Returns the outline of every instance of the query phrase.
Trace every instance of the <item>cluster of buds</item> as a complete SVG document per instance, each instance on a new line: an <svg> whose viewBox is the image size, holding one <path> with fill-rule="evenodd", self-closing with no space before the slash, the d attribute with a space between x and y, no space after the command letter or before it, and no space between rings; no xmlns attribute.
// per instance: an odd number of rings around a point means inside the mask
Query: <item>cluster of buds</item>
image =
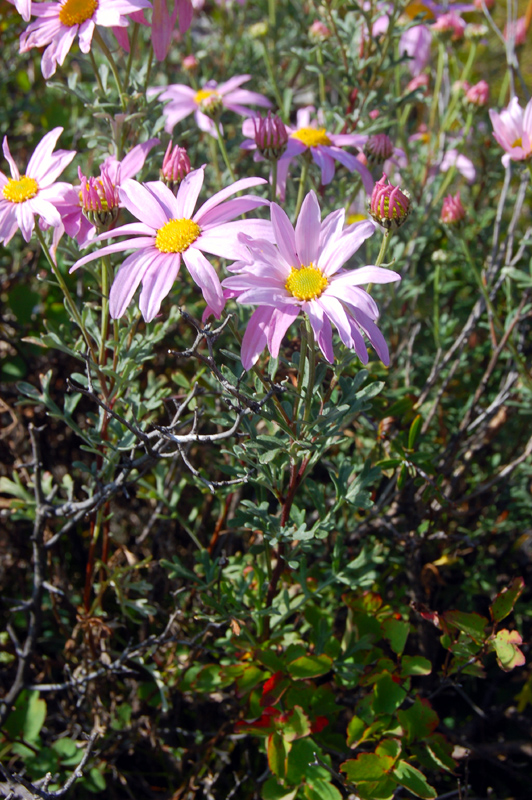
<svg viewBox="0 0 532 800"><path fill-rule="evenodd" d="M432 27L432 32L440 35L444 39L450 39L454 42L463 38L466 24L460 16L453 12L449 12L439 16L436 20Z"/></svg>
<svg viewBox="0 0 532 800"><path fill-rule="evenodd" d="M370 166L380 166L393 155L394 149L393 143L386 133L372 134L366 142L364 146L364 153Z"/></svg>
<svg viewBox="0 0 532 800"><path fill-rule="evenodd" d="M484 80L480 80L476 85L466 87L465 96L465 101L469 104L481 107L487 105L489 98L489 84Z"/></svg>
<svg viewBox="0 0 532 800"><path fill-rule="evenodd" d="M116 221L119 211L119 196L117 187L113 184L106 168L102 166L99 178L86 177L78 166L78 174L81 184L79 194L82 210L87 219L99 230L105 230Z"/></svg>
<svg viewBox="0 0 532 800"><path fill-rule="evenodd" d="M396 229L402 225L406 220L411 210L411 204L410 195L407 190L402 190L397 186L393 186L390 182L386 183L387 177L384 173L382 177L375 185L371 197L368 204L368 209L371 216L377 223L387 230Z"/></svg>
<svg viewBox="0 0 532 800"><path fill-rule="evenodd" d="M461 221L465 219L466 213L460 198L460 192L458 191L455 196L449 195L444 198L440 218L442 222L452 225L460 223Z"/></svg>
<svg viewBox="0 0 532 800"><path fill-rule="evenodd" d="M269 110L266 117L258 116L253 118L254 132L254 139L260 154L266 159L272 161L276 161L282 156L286 149L288 141L288 133L284 124L278 115L272 115Z"/></svg>
<svg viewBox="0 0 532 800"><path fill-rule="evenodd" d="M181 182L191 170L191 164L186 149L177 145L173 146L171 140L167 148L160 171L160 180L167 185L175 195Z"/></svg>

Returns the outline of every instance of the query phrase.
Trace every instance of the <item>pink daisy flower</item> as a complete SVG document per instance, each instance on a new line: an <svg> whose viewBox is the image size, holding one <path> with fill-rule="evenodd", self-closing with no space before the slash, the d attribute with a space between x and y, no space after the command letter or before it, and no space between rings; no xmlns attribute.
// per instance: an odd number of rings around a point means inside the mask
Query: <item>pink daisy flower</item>
<svg viewBox="0 0 532 800"><path fill-rule="evenodd" d="M327 132L322 122L322 116L318 113L315 119L310 119L315 107L308 106L297 111L296 128L286 126L289 137L286 151L279 160L277 178L280 197L284 200L287 177L291 162L294 158L309 150L313 160L321 170L322 185L328 185L335 175L335 161L339 162L351 171L359 172L366 192L371 193L374 182L369 170L356 156L343 150L347 146L357 146L368 138L357 134L332 134ZM243 127L244 135L253 137L253 120L245 120ZM248 139L242 146L252 150L255 142Z"/></svg>
<svg viewBox="0 0 532 800"><path fill-rule="evenodd" d="M244 83L251 79L251 74L235 76L224 83L219 84L213 80L208 81L201 89L197 91L183 84L174 84L165 88L155 87L148 90L148 97L159 94L159 99L171 101L165 106L163 113L166 117L165 131L171 133L176 124L193 112L198 128L216 138L217 134L214 122L205 112L213 113L219 108L224 108L244 116L253 116L254 112L245 106L256 105L267 108L271 107L271 102L262 94L239 88Z"/></svg>
<svg viewBox="0 0 532 800"><path fill-rule="evenodd" d="M105 204L111 211L112 207L122 207L119 196L119 190L122 182L136 175L143 167L147 156L154 146L159 143L159 139L153 138L132 148L130 152L119 162L113 155L106 158L100 167L100 176L94 182L103 198L105 194ZM68 236L76 239L80 247L86 247L96 235L96 229L82 212L81 185L72 186L58 207L64 228Z"/></svg>
<svg viewBox="0 0 532 800"><path fill-rule="evenodd" d="M56 206L70 189L70 185L55 180L76 155L75 151L60 150L52 153L63 128L57 127L44 136L36 148L28 164L25 174L21 175L11 155L6 136L3 141L3 154L11 169L11 179L0 171L0 242L8 243L19 227L26 242L30 240L34 227L36 213L49 226L57 227L61 225L61 218Z"/></svg>
<svg viewBox="0 0 532 800"><path fill-rule="evenodd" d="M125 181L120 188L120 197L123 204L139 222L128 224L100 235L97 240L130 234L136 237L112 244L78 260L71 271L104 255L129 250L135 250L123 263L113 283L110 293L110 313L113 318L121 318L141 282L140 309L147 323L158 314L162 300L166 297L177 277L182 260L201 291L209 307L219 316L225 304L218 276L202 252L233 260L243 258L245 250L237 238L241 231L258 237L271 235L271 224L265 220L252 219L229 222L236 217L269 202L260 198L246 195L223 202L237 192L267 182L261 178L242 179L215 194L193 213L204 179L204 167L189 173L180 186L176 197L166 185L159 181L142 184L132 180Z"/></svg>
<svg viewBox="0 0 532 800"><path fill-rule="evenodd" d="M62 65L77 35L81 52L86 53L90 51L95 25L107 27L123 27L129 24L126 15L144 8L151 8L150 0L62 0L58 2L31 2L31 13L39 19L31 23L20 39L20 52L26 52L35 47L47 46L42 58L41 67L44 78L48 78L55 73L57 64Z"/></svg>
<svg viewBox="0 0 532 800"><path fill-rule="evenodd" d="M241 305L258 305L250 320L243 338L241 356L243 367L249 371L266 346L274 359L278 355L281 342L289 326L302 313L308 316L318 344L327 361L332 362L334 358L331 322L335 325L344 344L355 351L363 363L368 363L368 354L362 334L366 335L384 365L389 363L388 347L375 322L379 315L376 303L360 285L370 283L387 283L401 279L396 272L375 266L366 266L351 270L342 269L343 265L376 230L371 221L358 222L344 230L345 210L333 211L322 223L319 204L313 191L305 197L295 229L280 206L274 203L270 205L274 242L240 237L248 245L247 261L234 266L238 273L222 281L227 297L235 297Z"/></svg>
<svg viewBox="0 0 532 800"><path fill-rule="evenodd" d="M508 166L510 160L520 161L529 159L532 155L532 100L530 100L524 110L520 106L517 97L513 97L507 108L499 113L492 109L488 110L493 127L495 139L506 152L502 159L504 166Z"/></svg>

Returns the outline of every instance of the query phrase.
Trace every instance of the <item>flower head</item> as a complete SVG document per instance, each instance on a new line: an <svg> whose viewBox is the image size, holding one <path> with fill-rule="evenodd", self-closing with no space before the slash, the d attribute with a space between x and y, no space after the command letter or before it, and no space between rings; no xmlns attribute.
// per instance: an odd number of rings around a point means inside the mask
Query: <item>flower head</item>
<svg viewBox="0 0 532 800"><path fill-rule="evenodd" d="M439 15L431 28L433 33L439 34L443 37L450 37L454 42L463 38L466 25L465 21L457 14L453 11Z"/></svg>
<svg viewBox="0 0 532 800"><path fill-rule="evenodd" d="M525 109L521 108L517 97L513 97L507 108L499 113L492 109L488 110L493 127L495 139L506 152L502 159L504 165L507 166L510 160L520 161L529 159L532 155L532 100L529 101Z"/></svg>
<svg viewBox="0 0 532 800"><path fill-rule="evenodd" d="M84 54L90 51L95 25L110 27L116 26L121 27L127 26L129 22L125 15L151 6L150 0L61 0L57 2L31 2L31 14L37 18L20 37L20 52L26 52L35 47L47 46L42 58L41 67L44 78L48 78L55 73L57 64L62 65L77 34L80 49Z"/></svg>
<svg viewBox="0 0 532 800"><path fill-rule="evenodd" d="M278 115L272 115L270 110L265 118L260 116L245 120L242 128L244 135L251 136L240 146L244 149L252 150L256 149L260 155L267 160L277 160L282 156L286 149L288 141L288 132L284 124Z"/></svg>
<svg viewBox="0 0 532 800"><path fill-rule="evenodd" d="M221 84L213 80L209 81L199 90L195 90L183 84L174 84L163 89L156 87L148 90L148 96L153 96L159 94L159 99L170 101L165 107L163 112L166 118L165 130L171 133L176 124L193 112L199 128L217 138L216 127L212 118L224 108L245 116L253 116L257 114L245 106L256 105L267 108L271 107L271 102L262 94L239 88L244 83L250 79L251 75L238 75Z"/></svg>
<svg viewBox="0 0 532 800"><path fill-rule="evenodd" d="M324 41L330 38L331 34L330 30L323 22L319 20L315 20L310 27L308 32L310 40L319 41Z"/></svg>
<svg viewBox="0 0 532 800"><path fill-rule="evenodd" d="M3 141L3 154L10 166L11 178L0 172L0 242L8 243L19 227L26 242L30 240L34 226L34 215L38 215L48 226L57 227L61 226L61 216L56 207L70 187L68 183L56 182L56 179L76 155L75 151L60 150L53 152L55 146L63 128L57 127L44 136L36 148L28 164L25 174L21 175L11 155L6 136Z"/></svg>
<svg viewBox="0 0 532 800"><path fill-rule="evenodd" d="M326 130L320 111L313 120L314 107L309 106L298 110L296 120L296 127L285 126L289 137L286 151L279 161L278 168L278 185L281 198L284 198L287 177L291 161L297 156L307 152L321 170L321 180L323 185L329 184L333 179L335 172L335 161L339 162L351 171L358 171L365 189L369 194L373 187L374 181L367 167L353 154L346 152L343 148L347 146L359 147L366 141L367 136L356 134L332 134Z"/></svg>
<svg viewBox="0 0 532 800"><path fill-rule="evenodd" d="M466 213L460 198L460 192L458 191L455 196L449 195L444 198L441 213L441 221L447 224L456 224L465 219Z"/></svg>
<svg viewBox="0 0 532 800"><path fill-rule="evenodd" d="M405 222L411 210L410 195L406 190L402 190L397 186L393 186L390 182L386 183L387 177L384 173L382 177L375 185L369 203L369 212L373 219L386 229L398 228Z"/></svg>
<svg viewBox="0 0 532 800"><path fill-rule="evenodd" d="M247 259L231 269L236 273L222 282L227 295L235 298L239 304L258 306L248 324L242 342L241 359L245 369L251 368L264 348L268 347L272 357L277 357L281 342L289 326L301 313L308 317L321 351L330 363L334 358L331 323L335 325L344 344L355 351L363 363L367 363L368 356L363 334L368 338L383 363L389 364L388 347L377 325L378 309L372 298L361 286L370 282L385 283L399 280L400 276L393 271L373 266L350 270L342 269L345 263L374 232L374 225L369 221L360 222L344 229L345 209L336 210L322 222L319 204L313 191L304 200L295 229L280 206L274 203L270 206L274 242L241 236L248 249Z"/></svg>
<svg viewBox="0 0 532 800"><path fill-rule="evenodd" d="M364 152L370 165L381 165L393 156L394 152L394 146L387 134L380 133L369 136L364 145Z"/></svg>
<svg viewBox="0 0 532 800"><path fill-rule="evenodd" d="M225 303L217 273L202 252L234 260L246 254L238 238L240 232L261 236L271 236L270 222L254 219L231 222L234 218L268 202L257 197L247 195L227 200L232 195L240 191L267 182L260 178L249 178L240 180L212 196L194 214L194 208L203 184L204 167L189 173L182 182L176 196L160 181L141 184L133 180L123 182L120 189L120 201L138 221L101 234L98 239L127 235L136 237L109 245L77 261L71 271L103 255L130 250L134 251L121 265L110 292L110 313L113 318L121 318L141 282L140 308L144 318L148 323L158 314L162 300L170 292L183 260L194 281L200 288L209 307L219 316Z"/></svg>
<svg viewBox="0 0 532 800"><path fill-rule="evenodd" d="M476 84L467 88L465 95L465 99L467 103L478 106L484 106L487 104L489 97L489 85L485 80L481 80Z"/></svg>
<svg viewBox="0 0 532 800"><path fill-rule="evenodd" d="M85 247L95 236L98 230L107 227L115 221L118 214L118 210L122 205L119 192L121 182L136 175L142 168L148 154L155 145L159 143L159 139L153 138L132 148L120 162L113 156L108 156L100 166L100 175L96 178L84 176L79 169L80 185L70 187L57 207L62 217L62 229L72 238L76 238L80 247Z"/></svg>
<svg viewBox="0 0 532 800"><path fill-rule="evenodd" d="M162 167L160 171L160 179L176 194L179 186L182 181L191 170L191 165L189 157L185 148L176 145L172 147L172 142L169 142L163 161Z"/></svg>

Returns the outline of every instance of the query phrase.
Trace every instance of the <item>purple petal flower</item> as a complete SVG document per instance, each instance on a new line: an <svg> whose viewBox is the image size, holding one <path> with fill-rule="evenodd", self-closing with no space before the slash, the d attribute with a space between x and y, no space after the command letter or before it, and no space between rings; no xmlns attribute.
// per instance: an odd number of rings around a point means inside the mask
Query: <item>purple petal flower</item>
<svg viewBox="0 0 532 800"><path fill-rule="evenodd" d="M188 174L181 183L176 196L161 182L140 183L127 179L120 188L120 197L123 204L141 223L126 225L100 235L96 240L132 234L136 237L109 245L78 260L72 267L71 271L106 254L135 250L121 265L110 292L110 313L113 318L121 317L141 283L140 309L146 322L150 322L159 312L161 302L171 289L183 260L194 281L199 287L209 307L216 316L220 315L225 303L219 279L213 267L203 255L203 251L234 260L246 255L246 249L237 237L243 233L271 236L271 225L267 221L250 219L237 222L227 221L268 202L257 197L245 196L224 202L238 191L266 183L263 178L250 178L238 181L212 197L193 213L203 182L204 167ZM221 214L229 205L230 209L227 214ZM218 219L214 211L220 211Z"/></svg>
<svg viewBox="0 0 532 800"><path fill-rule="evenodd" d="M295 230L282 209L275 203L270 205L273 241L240 236L247 249L247 258L231 268L233 275L223 281L224 291L242 305L258 305L247 326L242 343L241 358L244 369L250 369L267 346L273 357L277 357L282 339L290 324L302 313L308 317L318 345L328 362L333 362L332 323L336 327L344 344L355 351L365 364L368 357L362 334L364 333L384 363L389 364L388 348L374 321L378 318L378 310L372 298L359 285L363 283L385 283L399 280L400 276L393 271L373 266L350 270L343 269L343 265L375 230L373 223L364 221L343 229L344 211L338 210L321 222L319 204L313 191L304 200Z"/></svg>

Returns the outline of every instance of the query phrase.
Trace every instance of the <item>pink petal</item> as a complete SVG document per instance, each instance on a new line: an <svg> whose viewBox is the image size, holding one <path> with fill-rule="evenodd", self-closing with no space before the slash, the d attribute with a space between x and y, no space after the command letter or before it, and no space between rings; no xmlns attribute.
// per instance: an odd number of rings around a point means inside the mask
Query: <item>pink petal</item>
<svg viewBox="0 0 532 800"><path fill-rule="evenodd" d="M372 222L368 221L363 221L354 224L345 230L339 238L331 239L320 255L319 260L319 265L324 275L331 276L346 263L351 256L358 250L365 240L369 238L375 232L375 228Z"/></svg>
<svg viewBox="0 0 532 800"><path fill-rule="evenodd" d="M189 173L181 183L178 191L177 198L178 218L193 219L194 210L204 181L204 174L205 164L202 167ZM199 211L194 217L194 221L198 222Z"/></svg>
<svg viewBox="0 0 532 800"><path fill-rule="evenodd" d="M300 313L300 307L295 305L275 309L268 332L268 346L272 357L276 358L279 353L280 346L288 328L293 323Z"/></svg>
<svg viewBox="0 0 532 800"><path fill-rule="evenodd" d="M5 158L8 162L10 166L11 173L11 177L16 180L20 180L20 174L17 166L10 152L8 143L7 136L4 136L3 143L3 153Z"/></svg>
<svg viewBox="0 0 532 800"><path fill-rule="evenodd" d="M139 301L140 310L146 322L152 321L159 312L162 301L168 294L174 283L180 268L181 256L178 252L177 253L160 254L154 259L142 280L143 286Z"/></svg>
<svg viewBox="0 0 532 800"><path fill-rule="evenodd" d="M123 315L146 272L155 259L158 257L159 253L155 249L151 252L142 251L132 254L124 261L119 270L111 287L109 298L109 304L110 314L113 319L119 318Z"/></svg>
<svg viewBox="0 0 532 800"><path fill-rule="evenodd" d="M219 316L224 307L225 303L219 279L217 274L213 267L201 252L193 248L188 248L183 254L183 258L188 269L195 283L201 288L203 296L209 307L212 308L216 316Z"/></svg>
<svg viewBox="0 0 532 800"><path fill-rule="evenodd" d="M198 224L202 224L204 215L211 209L218 205L226 199L239 191L267 183L266 179L255 177L239 180L211 196L200 208L196 213L194 219Z"/></svg>
<svg viewBox="0 0 532 800"><path fill-rule="evenodd" d="M141 221L148 224L155 229L159 229L168 222L168 218L152 193L140 183L131 179L127 179L121 186L119 190L120 200L128 211Z"/></svg>
<svg viewBox="0 0 532 800"><path fill-rule="evenodd" d="M301 263L298 257L296 244L295 233L289 218L281 207L275 203L271 203L271 220L276 243L282 256L290 266L299 268Z"/></svg>
<svg viewBox="0 0 532 800"><path fill-rule="evenodd" d="M314 192L310 191L306 196L301 207L295 230L295 240L297 253L301 264L307 266L317 261L320 232L321 213L318 201Z"/></svg>
<svg viewBox="0 0 532 800"><path fill-rule="evenodd" d="M269 331L275 309L267 307L260 307L255 310L250 319L243 337L241 349L241 358L242 364L245 370L250 370L257 360L267 344Z"/></svg>

